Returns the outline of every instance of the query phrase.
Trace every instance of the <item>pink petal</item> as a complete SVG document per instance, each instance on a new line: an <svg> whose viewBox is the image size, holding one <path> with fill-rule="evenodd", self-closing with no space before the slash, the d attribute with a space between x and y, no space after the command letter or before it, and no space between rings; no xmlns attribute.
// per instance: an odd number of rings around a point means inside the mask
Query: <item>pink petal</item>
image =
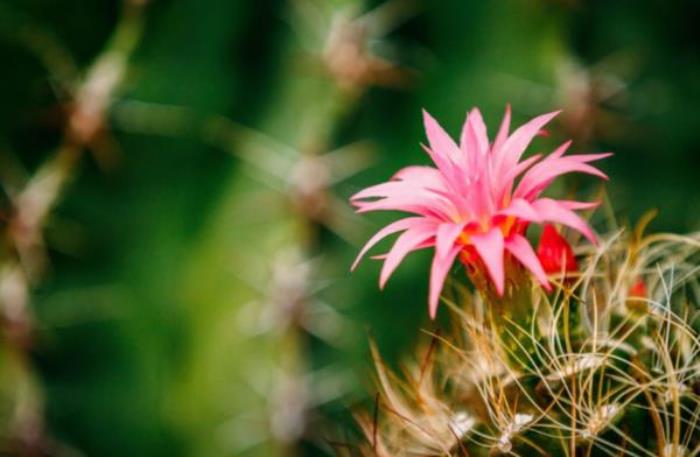
<svg viewBox="0 0 700 457"><path fill-rule="evenodd" d="M450 193L445 189L435 189L423 187L417 184L401 181L390 181L368 187L350 197L350 202L354 205L360 207L365 203L375 202L383 198L397 200L409 199L416 203L431 203L440 196L440 200L448 203L451 202ZM447 198L442 198L442 196L447 196Z"/></svg>
<svg viewBox="0 0 700 457"><path fill-rule="evenodd" d="M586 163L603 159L609 157L613 155L613 153L597 153L593 154L576 154L567 156L567 158L581 162Z"/></svg>
<svg viewBox="0 0 700 457"><path fill-rule="evenodd" d="M504 248L504 240L500 228L493 228L486 234L472 235L471 240L476 250L483 261L486 267L499 295L502 295L504 290L504 266L503 262Z"/></svg>
<svg viewBox="0 0 700 457"><path fill-rule="evenodd" d="M511 216L527 221L536 222L541 222L541 217L526 200L517 198L511 201L510 205L497 213L498 215Z"/></svg>
<svg viewBox="0 0 700 457"><path fill-rule="evenodd" d="M436 237L436 256L441 257L441 258L448 254L450 250L454 245L456 240L462 232L466 224L467 223L460 223L456 224L452 223L446 223L440 225L437 230Z"/></svg>
<svg viewBox="0 0 700 457"><path fill-rule="evenodd" d="M505 248L512 253L515 258L529 270L530 270L538 281L545 289L550 290L551 287L546 274L536 254L526 238L518 234L513 234L505 242Z"/></svg>
<svg viewBox="0 0 700 457"><path fill-rule="evenodd" d="M432 167L424 166L409 166L400 170L393 176L391 181L386 182L367 187L353 195L350 200L354 200L377 197L384 197L396 194L400 192L413 192L420 189L430 190L434 189L447 190L443 176L440 171Z"/></svg>
<svg viewBox="0 0 700 457"><path fill-rule="evenodd" d="M550 154L547 158L551 160L562 157L563 155L568 149L572 143L572 140L567 140Z"/></svg>
<svg viewBox="0 0 700 457"><path fill-rule="evenodd" d="M532 207L539 213L543 220L562 224L572 228L580 232L594 244L597 244L597 239L586 222L575 213L564 205L555 200L547 198L542 198L532 202Z"/></svg>
<svg viewBox="0 0 700 457"><path fill-rule="evenodd" d="M385 198L374 201L352 201L357 213L363 213L375 211L399 211L417 214L425 217L444 221L453 220L458 216L458 212L454 206L450 201L435 194L433 195L425 195L418 199L418 195L410 195Z"/></svg>
<svg viewBox="0 0 700 457"><path fill-rule="evenodd" d="M497 201L503 201L504 198L511 193L513 181L522 173L526 171L531 166L541 158L541 154L536 154L519 163L514 167L506 171L502 178L499 179L499 183L494 190L495 194L494 195Z"/></svg>
<svg viewBox="0 0 700 457"><path fill-rule="evenodd" d="M522 187L522 183L525 178L530 174L534 173L533 169L539 169L548 167L553 161L560 158L566 151L572 143L572 141L568 140L561 145L556 149L541 162L530 169L520 182L518 188ZM519 194L517 188L515 194L519 196L525 195L520 193ZM519 166L526 162L527 160L517 165Z"/></svg>
<svg viewBox="0 0 700 457"><path fill-rule="evenodd" d="M351 201L361 200L369 198L382 198L400 194L409 190L415 190L415 187L408 186L404 183L395 181L390 181L367 187L351 196L350 199Z"/></svg>
<svg viewBox="0 0 700 457"><path fill-rule="evenodd" d="M451 190L445 176L436 168L425 166L410 166L402 169L394 175L393 179L398 180L409 186L422 188L431 192L441 195L447 196L448 200L455 201L460 201L464 199Z"/></svg>
<svg viewBox="0 0 700 457"><path fill-rule="evenodd" d="M407 218L401 219L390 224L380 230L368 240L356 258L351 267L351 272L355 269L366 252L384 238L394 233L405 230L417 224L421 224L425 219L421 217L409 217Z"/></svg>
<svg viewBox="0 0 700 457"><path fill-rule="evenodd" d="M480 111L475 107L468 115L463 126L461 137L460 146L461 150L465 153L485 155L489 149L487 130Z"/></svg>
<svg viewBox="0 0 700 457"><path fill-rule="evenodd" d="M450 159L445 156L435 152L430 148L424 145L421 145L431 158L438 168L440 173L444 179L446 186L458 197L464 194L466 188L464 180L462 176L464 173L464 167L456 166Z"/></svg>
<svg viewBox="0 0 700 457"><path fill-rule="evenodd" d="M475 177L470 186L470 196L469 207L471 214L478 218L487 217L491 215L496 210L496 203L493 197L493 190L491 186L491 182L488 175L488 171L484 171L484 173Z"/></svg>
<svg viewBox="0 0 700 457"><path fill-rule="evenodd" d="M445 256L441 257L436 254L433 258L431 269L429 293L429 312L431 319L435 318L439 301L440 294L444 284L445 279L457 255L461 251L461 246L453 246L447 253Z"/></svg>
<svg viewBox="0 0 700 457"><path fill-rule="evenodd" d="M430 248L434 248L435 244L434 238L431 238L417 245L413 250L414 252L423 249ZM379 254L370 256L370 259L375 260L385 260L388 256L389 253L385 253L383 254Z"/></svg>
<svg viewBox="0 0 700 457"><path fill-rule="evenodd" d="M573 172L578 172L593 175L607 180L607 175L596 168L587 164L569 160L566 158L561 158L556 160L544 160L531 169L524 175L517 188L514 195L519 197L532 198L543 190L556 178L561 175Z"/></svg>
<svg viewBox="0 0 700 457"><path fill-rule="evenodd" d="M548 122L557 115L561 111L556 111L536 117L520 127L504 142L502 146L504 158L502 163L500 164L501 170L511 168L517 163L531 141Z"/></svg>
<svg viewBox="0 0 700 457"><path fill-rule="evenodd" d="M435 236L435 226L415 225L407 230L398 237L395 243L387 255L380 273L379 286L382 290L391 275L408 253L414 250L427 241Z"/></svg>
<svg viewBox="0 0 700 457"><path fill-rule="evenodd" d="M503 120L493 144L492 150L498 151L502 146L508 136L510 126L511 114L511 109L510 104L507 104Z"/></svg>
<svg viewBox="0 0 700 457"><path fill-rule="evenodd" d="M460 151L454 140L450 137L433 117L425 110L423 110L424 124L426 135L429 141L431 150L433 154L441 158L441 162L445 159L453 161L460 156ZM436 163L440 169L440 163Z"/></svg>
<svg viewBox="0 0 700 457"><path fill-rule="evenodd" d="M543 156L540 154L536 154L519 163L514 167L506 171L502 179L503 182L509 182L513 180L526 170L532 165L539 160Z"/></svg>
<svg viewBox="0 0 700 457"><path fill-rule="evenodd" d="M430 148L423 146L444 177L446 184L455 195L454 200L463 200L468 191L465 176L468 168L466 161L467 158L457 146L454 141L430 115L424 110L424 122L427 136L430 144Z"/></svg>
<svg viewBox="0 0 700 457"><path fill-rule="evenodd" d="M445 185L444 178L438 169L428 166L408 166L400 170L394 175L392 179L414 184L427 188L439 188L444 189Z"/></svg>

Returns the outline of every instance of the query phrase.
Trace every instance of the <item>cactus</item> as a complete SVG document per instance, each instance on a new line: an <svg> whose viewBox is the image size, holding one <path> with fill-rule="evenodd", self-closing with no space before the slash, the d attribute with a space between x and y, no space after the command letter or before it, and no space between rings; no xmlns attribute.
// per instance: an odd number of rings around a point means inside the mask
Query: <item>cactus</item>
<svg viewBox="0 0 700 457"><path fill-rule="evenodd" d="M598 204L540 197L558 176L577 171L606 179L602 172L589 164L610 154L564 154L571 142L566 142L546 158L538 155L520 161L529 142L557 113L538 116L510 134L510 109L492 143L478 108L467 115L458 144L424 111L424 120L430 147L424 147L435 166L404 167L390 181L367 188L350 198L359 212L393 210L413 214L385 227L361 250L358 260L381 239L396 232L402 232L386 255L380 277L381 287L409 251L435 247L430 278L429 313L434 319L441 293L451 313L454 330L447 336L436 335L422 362L402 378L387 371L374 347L379 392L376 415L359 414L358 421L367 438L366 455L634 455L685 456L700 453L700 435L695 433L700 415L697 387L700 346L697 330L699 236L642 235L651 217L646 216L632 233L617 231L600 240L576 211L593 208ZM592 244L578 246L578 254L552 223L561 224L585 236ZM456 280L446 289L446 276L457 258L464 267L468 281ZM536 253L526 237L529 226L545 224Z"/></svg>
<svg viewBox="0 0 700 457"><path fill-rule="evenodd" d="M106 142L109 110L124 81L133 54L142 37L144 0L123 0L121 18L109 41L81 76L68 52L55 42L55 38L34 24L26 17L3 5L1 10L19 23L18 39L45 68L46 72L56 83L57 94L66 98L64 102L69 107L60 143L44 162L31 173L24 171L18 160L10 158L11 167L3 172L0 182L8 201L5 209L11 216L1 231L6 242L0 253L0 377L3 387L0 391L0 453L16 455L62 455L74 452L69 446L54 438L46 423L46 401L43 382L34 363L32 351L44 324L36 319L34 311L34 293L45 276L49 260L44 232L77 170L86 151L92 152L101 166L108 167L111 150Z"/></svg>
<svg viewBox="0 0 700 457"><path fill-rule="evenodd" d="M358 421L366 437L362 455L564 455L690 456L700 452L698 380L700 345L696 322L699 310L698 263L700 251L700 235L683 236L658 234L640 238L637 233L618 232L605 237L600 247L579 249L580 271L556 282L552 293L534 285L529 290L531 323L529 327L494 317L492 300L454 281L446 299L455 329L447 336L433 335L432 348L402 378L388 371L373 346L379 394L378 414L358 414Z"/></svg>

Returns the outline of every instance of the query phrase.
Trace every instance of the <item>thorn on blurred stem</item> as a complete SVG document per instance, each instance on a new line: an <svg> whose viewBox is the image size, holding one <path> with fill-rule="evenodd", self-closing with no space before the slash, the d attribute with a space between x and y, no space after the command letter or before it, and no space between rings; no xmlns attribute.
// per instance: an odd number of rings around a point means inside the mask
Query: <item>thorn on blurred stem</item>
<svg viewBox="0 0 700 457"><path fill-rule="evenodd" d="M390 60L376 55L373 51L377 43L383 41L387 27L381 25L392 22L392 17L401 17L402 8L383 8L390 4L396 6L399 2L388 2L361 16L355 16L345 13L336 14L333 18L325 39L325 44L321 54L321 59L328 71L341 89L353 93L361 92L369 86L381 86L402 88L409 85L414 75L412 71L402 68Z"/></svg>

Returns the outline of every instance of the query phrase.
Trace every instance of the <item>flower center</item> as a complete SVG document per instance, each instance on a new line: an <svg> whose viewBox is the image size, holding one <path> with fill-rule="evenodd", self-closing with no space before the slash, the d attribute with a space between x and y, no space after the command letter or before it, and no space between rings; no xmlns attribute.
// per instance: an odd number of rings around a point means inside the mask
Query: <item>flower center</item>
<svg viewBox="0 0 700 457"><path fill-rule="evenodd" d="M504 238L508 237L515 232L521 229L522 224L518 224L517 219L513 216L499 216L487 221L482 221L482 223L470 223L465 227L457 239L457 243L463 246L460 255L460 260L466 265L474 265L479 261L479 257L473 245L471 238L474 235L486 233L493 227L498 227L501 231Z"/></svg>
<svg viewBox="0 0 700 457"><path fill-rule="evenodd" d="M458 243L466 247L472 245L471 236L488 232L492 227L498 227L501 231L504 238L506 238L515 232L517 219L513 216L508 216L506 217L497 217L493 218L489 221L485 221L480 224L472 223L468 224L462 231L457 240Z"/></svg>

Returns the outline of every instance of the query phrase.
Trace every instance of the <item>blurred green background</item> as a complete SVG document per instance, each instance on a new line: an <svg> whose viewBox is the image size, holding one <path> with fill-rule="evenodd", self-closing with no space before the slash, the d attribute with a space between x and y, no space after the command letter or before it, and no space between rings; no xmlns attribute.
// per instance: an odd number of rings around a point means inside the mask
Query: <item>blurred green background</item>
<svg viewBox="0 0 700 457"><path fill-rule="evenodd" d="M424 106L455 134L470 107L480 106L493 134L507 102L512 104L516 123L549 110L563 109L547 138L537 139L532 150L548 150L566 138L575 138L574 151L613 151L616 155L601 166L612 176L606 190L621 226L658 207L654 230L695 230L700 220L700 109L700 66L696 28L700 17L699 2L554 0L442 1L281 0L0 0L0 164L2 243L0 263L0 455L215 456L330 455L333 442L353 441L351 408L371 404L367 342L370 334L390 361L408 352L422 329L436 325L426 319L428 253L411 255L382 293L377 290L377 262L366 261L351 277L348 268L363 240L392 216L354 217L346 198L363 186L387 179L398 167L428 161L418 144L423 140L420 111ZM599 185L590 179L563 181L557 190L595 196Z"/></svg>

